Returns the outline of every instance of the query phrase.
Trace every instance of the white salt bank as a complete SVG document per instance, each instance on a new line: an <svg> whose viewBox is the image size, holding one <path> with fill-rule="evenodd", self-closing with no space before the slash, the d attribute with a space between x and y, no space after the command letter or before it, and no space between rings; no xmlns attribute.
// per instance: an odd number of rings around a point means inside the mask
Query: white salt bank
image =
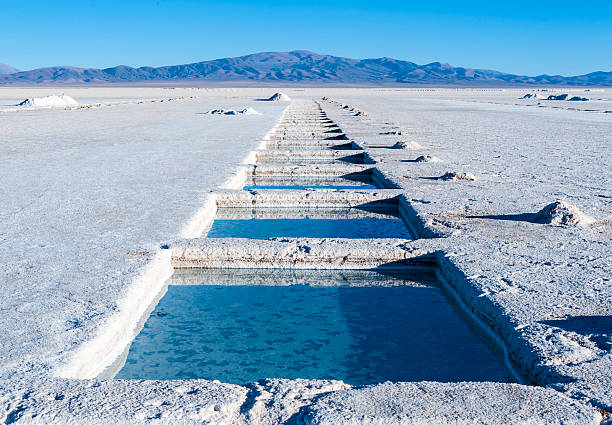
<svg viewBox="0 0 612 425"><path fill-rule="evenodd" d="M28 98L18 104L17 106L28 107L58 107L77 106L78 102L73 98L69 96L65 95L58 96L56 95L49 96Z"/></svg>

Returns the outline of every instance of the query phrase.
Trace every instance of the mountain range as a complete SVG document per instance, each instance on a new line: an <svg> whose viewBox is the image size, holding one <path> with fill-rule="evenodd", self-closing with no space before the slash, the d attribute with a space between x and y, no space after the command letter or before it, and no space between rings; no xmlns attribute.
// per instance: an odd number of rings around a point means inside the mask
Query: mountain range
<svg viewBox="0 0 612 425"><path fill-rule="evenodd" d="M62 66L16 72L14 68L0 64L0 85L96 85L112 83L171 85L177 84L208 85L232 84L241 85L295 85L314 86L318 85L351 86L519 86L545 85L568 86L612 86L612 72L599 71L577 76L544 75L534 76L523 76L489 70L454 67L448 64L437 62L421 65L411 62L386 57L374 59L355 59L319 54L307 51L258 53L234 58L226 58L181 65L136 68L122 65L103 69Z"/></svg>

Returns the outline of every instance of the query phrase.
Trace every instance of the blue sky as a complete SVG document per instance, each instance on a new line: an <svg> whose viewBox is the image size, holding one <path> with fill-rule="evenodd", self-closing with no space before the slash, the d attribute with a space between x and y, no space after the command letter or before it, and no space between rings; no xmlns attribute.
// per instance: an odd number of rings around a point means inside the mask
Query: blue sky
<svg viewBox="0 0 612 425"><path fill-rule="evenodd" d="M122 64L134 66L179 64L264 51L311 50L319 53L359 58L387 56L422 63L441 61L457 66L492 69L513 73L534 75L542 73L572 75L599 70L612 71L612 0L582 1L425 1L306 1L214 2L195 0L27 0L4 0L0 5L0 61L22 69L59 65L106 67Z"/></svg>

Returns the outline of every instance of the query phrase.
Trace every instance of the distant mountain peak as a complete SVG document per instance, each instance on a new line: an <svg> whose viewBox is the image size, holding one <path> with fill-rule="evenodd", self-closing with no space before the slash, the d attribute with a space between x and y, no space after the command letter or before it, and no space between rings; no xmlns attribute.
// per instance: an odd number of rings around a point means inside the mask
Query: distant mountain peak
<svg viewBox="0 0 612 425"><path fill-rule="evenodd" d="M0 75L0 85L81 84L136 83L165 82L169 85L183 83L202 85L210 84L235 83L254 85L269 84L360 86L535 86L552 85L563 86L612 86L612 72L595 72L580 76L568 77L543 75L534 77L522 76L495 71L457 67L441 62L434 62L423 65L387 57L372 59L356 59L320 54L306 50L295 50L287 52L261 52L238 57L225 58L180 65L156 67L142 67L136 68L124 65L103 69L68 67L53 67L9 74Z"/></svg>
<svg viewBox="0 0 612 425"><path fill-rule="evenodd" d="M7 74L11 74L15 73L20 72L19 70L7 64L1 63L0 64L0 74L4 75Z"/></svg>
<svg viewBox="0 0 612 425"><path fill-rule="evenodd" d="M305 50L293 50L287 53L301 55L310 55L323 56L321 55L311 51Z"/></svg>

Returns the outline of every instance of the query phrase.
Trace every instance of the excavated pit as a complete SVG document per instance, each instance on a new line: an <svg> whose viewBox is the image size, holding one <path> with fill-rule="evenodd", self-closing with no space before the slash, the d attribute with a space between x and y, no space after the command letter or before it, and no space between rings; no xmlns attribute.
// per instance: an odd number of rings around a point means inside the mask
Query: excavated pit
<svg viewBox="0 0 612 425"><path fill-rule="evenodd" d="M356 208L260 208L256 209L242 208L221 208L217 210L217 215L206 237L211 238L233 238L266 239L277 237L294 238L343 238L352 239L375 238L393 238L412 239L411 235L393 208Z"/></svg>
<svg viewBox="0 0 612 425"><path fill-rule="evenodd" d="M362 174L364 175L346 176L324 176L320 177L304 176L292 176L288 177L278 176L266 176L260 177L252 176L248 178L243 188L244 190L259 189L376 189L380 187L375 184L371 175Z"/></svg>
<svg viewBox="0 0 612 425"><path fill-rule="evenodd" d="M228 383L245 384L267 377L321 379L338 379L353 385L362 385L383 382L434 380L446 382L475 381L509 382L510 378L501 363L478 335L473 332L447 300L432 274L401 271L345 270L239 270L191 269L175 271L165 295L156 306L131 346L124 365L117 375L117 379L217 379Z"/></svg>

